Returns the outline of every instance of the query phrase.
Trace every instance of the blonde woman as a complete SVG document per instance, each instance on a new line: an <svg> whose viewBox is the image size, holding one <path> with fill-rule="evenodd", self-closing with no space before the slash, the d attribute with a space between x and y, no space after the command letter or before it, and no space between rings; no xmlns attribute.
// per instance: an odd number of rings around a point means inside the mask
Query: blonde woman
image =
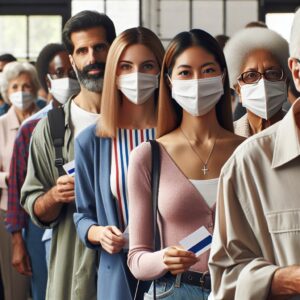
<svg viewBox="0 0 300 300"><path fill-rule="evenodd" d="M158 219L162 250L154 251L153 244L151 186L151 149L149 143L143 143L132 152L128 174L128 188L130 203L130 249L128 257L128 265L135 277L142 280L157 280L157 299L207 299L210 292L210 277L208 271L208 251L197 257L193 252L184 250L179 245L181 240L203 226L212 234L214 225L214 215L219 173L223 165L243 139L233 134L230 93L226 63L222 50L215 39L205 31L195 29L188 32L182 32L175 37L167 48L161 73L157 133L160 150L160 176L158 200ZM143 299L153 299L152 288Z"/></svg>
<svg viewBox="0 0 300 300"><path fill-rule="evenodd" d="M75 164L76 174L75 179L77 212L74 217L77 230L82 240L87 246L99 251L98 285L97 298L102 299L112 300L119 299L132 299L136 286L136 281L130 273L126 264L127 250L124 251L126 240L123 234L128 224L127 181L127 174L128 160L130 152L143 141L154 138L157 119L156 110L159 75L164 52L163 46L157 36L151 31L141 27L126 30L118 36L111 46L108 54L105 73L101 107L101 115L98 124L85 130L77 139L75 145L76 157Z"/></svg>

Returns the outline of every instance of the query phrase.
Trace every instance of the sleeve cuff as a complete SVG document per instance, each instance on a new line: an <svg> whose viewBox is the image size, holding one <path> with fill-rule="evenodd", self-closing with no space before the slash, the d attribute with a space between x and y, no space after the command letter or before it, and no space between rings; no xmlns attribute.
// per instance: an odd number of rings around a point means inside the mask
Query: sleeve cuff
<svg viewBox="0 0 300 300"><path fill-rule="evenodd" d="M35 215L34 210L34 206L37 199L45 193L41 191L36 193L28 195L26 201L23 207L27 211L31 218L34 224L43 229L50 229L56 226L59 222L59 217L55 220L52 222L48 224L46 224L40 221L40 219Z"/></svg>
<svg viewBox="0 0 300 300"><path fill-rule="evenodd" d="M97 226L98 225L95 221L85 217L83 218L82 219L82 214L74 213L74 221L76 228L78 234L83 243L89 248L91 249L98 250L101 245L95 245L89 242L87 236L88 238L88 232L91 226L95 225Z"/></svg>

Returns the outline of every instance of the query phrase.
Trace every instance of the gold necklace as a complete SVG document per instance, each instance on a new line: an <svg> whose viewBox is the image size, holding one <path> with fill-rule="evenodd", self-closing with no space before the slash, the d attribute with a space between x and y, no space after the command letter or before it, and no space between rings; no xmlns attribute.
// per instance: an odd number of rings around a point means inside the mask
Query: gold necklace
<svg viewBox="0 0 300 300"><path fill-rule="evenodd" d="M197 156L199 158L203 165L203 168L200 170L202 170L204 175L208 175L207 174L209 170L207 166L210 158L213 152L217 139L217 136L215 139L208 156L205 162L202 159L199 154L193 146L186 135L181 127L179 127L181 131L182 134L187 141L189 145L193 151Z"/></svg>

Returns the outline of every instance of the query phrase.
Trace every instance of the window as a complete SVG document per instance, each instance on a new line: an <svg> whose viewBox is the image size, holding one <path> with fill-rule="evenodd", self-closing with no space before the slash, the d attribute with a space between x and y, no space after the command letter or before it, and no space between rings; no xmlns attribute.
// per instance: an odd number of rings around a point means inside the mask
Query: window
<svg viewBox="0 0 300 300"><path fill-rule="evenodd" d="M62 20L62 16L49 16L45 15L37 16L21 16L8 15L4 16L0 16L0 32L2 32L1 36L0 53L10 53L20 59L35 60L42 48L48 43L61 42Z"/></svg>

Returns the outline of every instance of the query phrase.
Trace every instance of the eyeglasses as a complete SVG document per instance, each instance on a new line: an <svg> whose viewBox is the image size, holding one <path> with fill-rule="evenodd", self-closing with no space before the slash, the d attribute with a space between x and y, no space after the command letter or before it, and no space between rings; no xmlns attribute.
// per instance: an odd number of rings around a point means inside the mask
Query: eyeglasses
<svg viewBox="0 0 300 300"><path fill-rule="evenodd" d="M257 71L248 71L241 74L238 79L240 81L242 81L247 84L252 84L257 83L263 76L266 80L276 82L274 81L279 81L283 80L284 76L283 70L279 69L270 69L268 70L267 70L263 73L261 73Z"/></svg>

